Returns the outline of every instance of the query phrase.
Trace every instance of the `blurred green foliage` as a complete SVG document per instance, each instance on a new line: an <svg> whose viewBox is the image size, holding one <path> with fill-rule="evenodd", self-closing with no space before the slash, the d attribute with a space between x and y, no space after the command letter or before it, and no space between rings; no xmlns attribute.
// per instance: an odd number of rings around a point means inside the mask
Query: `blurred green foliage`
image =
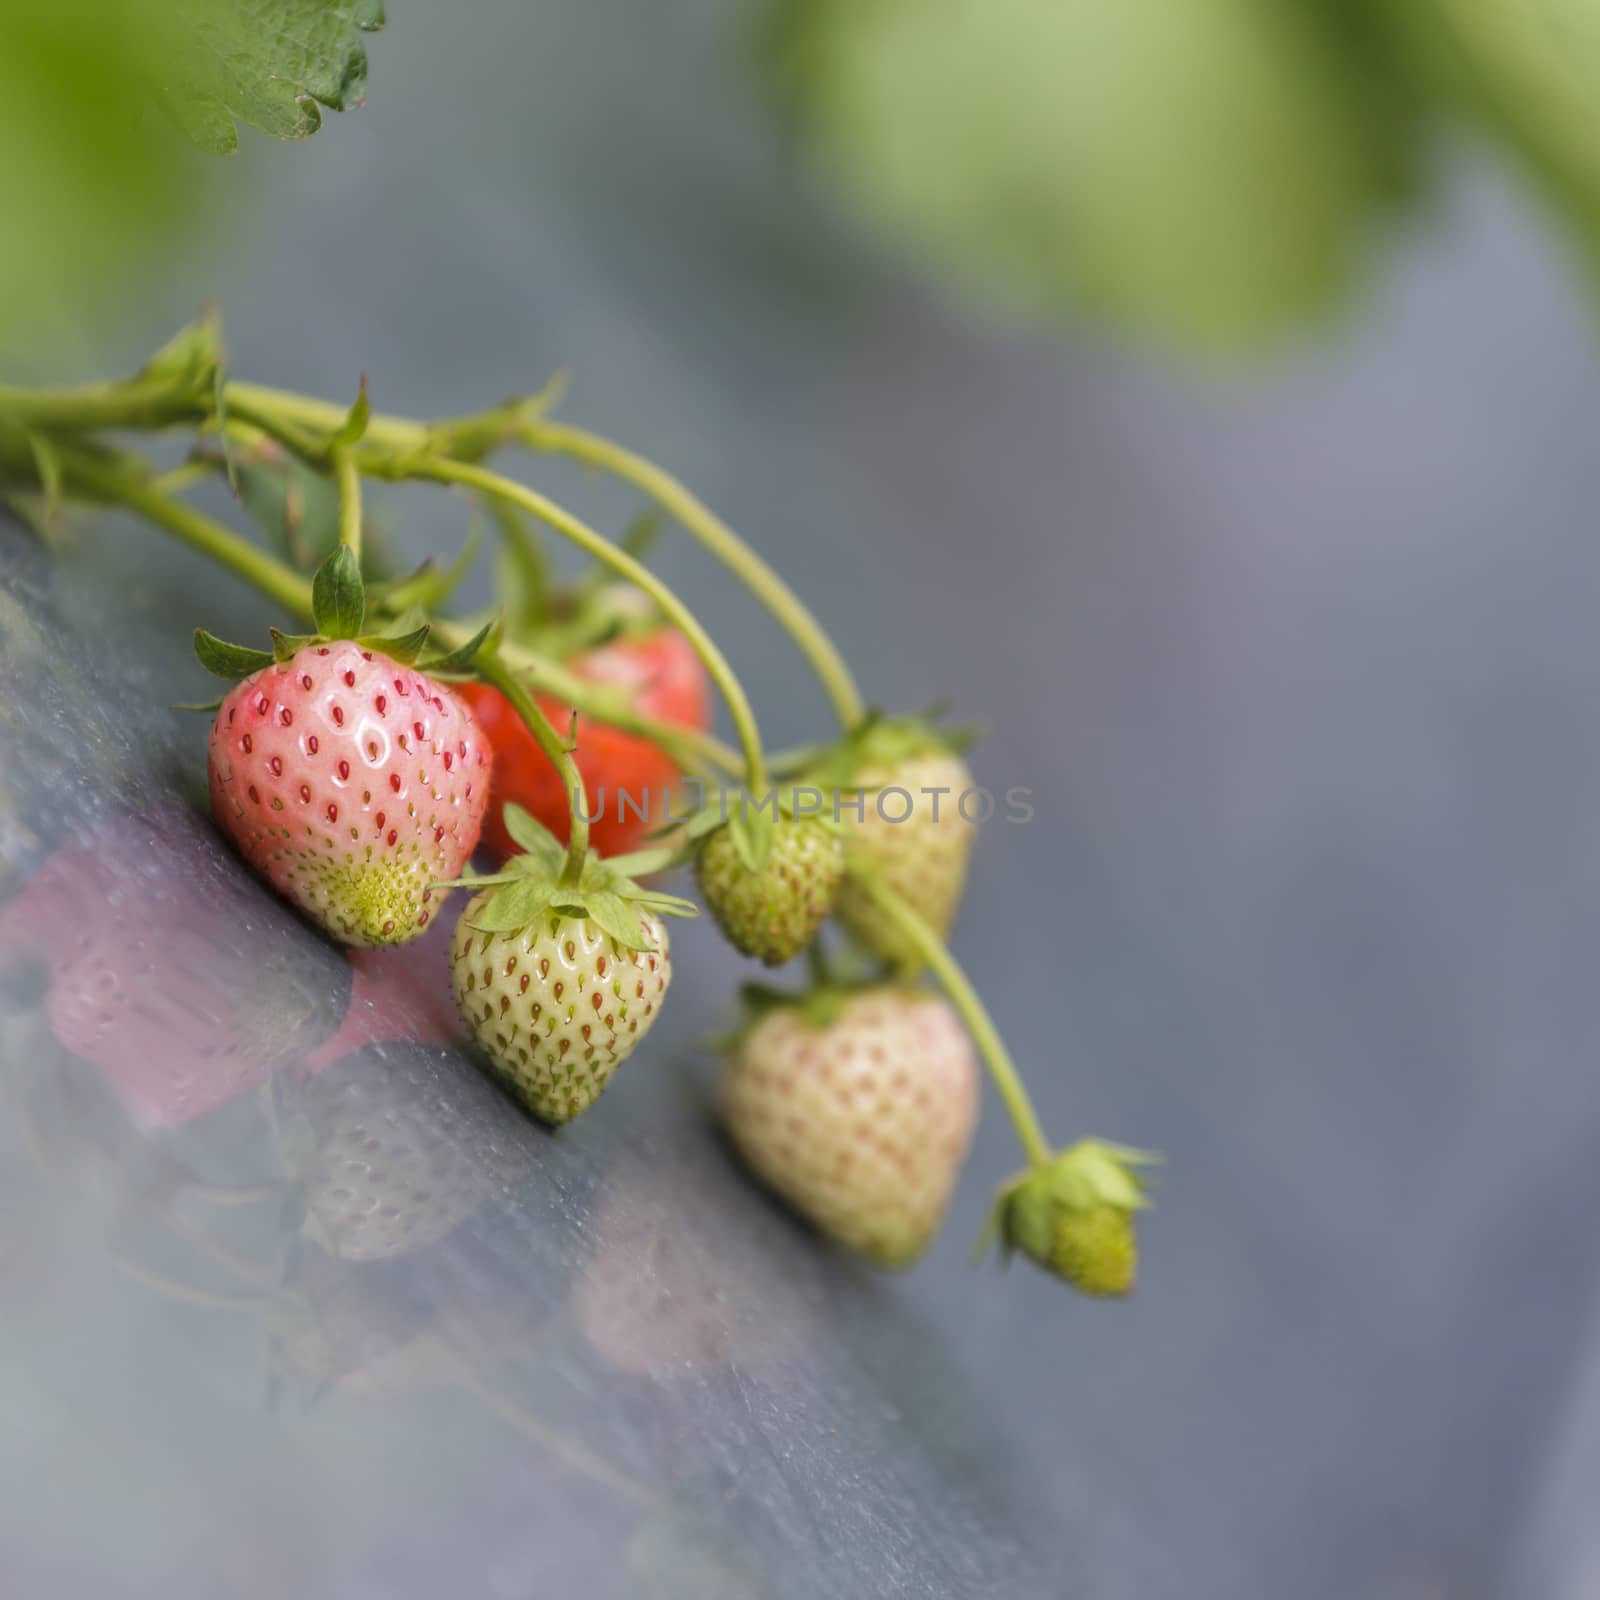
<svg viewBox="0 0 1600 1600"><path fill-rule="evenodd" d="M1422 191L1447 130L1470 123L1506 144L1547 182L1590 252L1600 260L1600 0L918 0L773 0L764 54L792 112L823 167L867 215L916 255L932 254L992 293L1046 314L1085 307L1128 329L1191 349L1235 348L1263 342L1325 310L1351 286L1381 216Z"/></svg>
<svg viewBox="0 0 1600 1600"><path fill-rule="evenodd" d="M338 109L359 103L367 72L359 31L382 25L381 0L0 0L0 353L57 337L70 328L88 297L129 281L162 252L174 250L183 224L203 218L214 194L211 164L198 160L180 135L209 151L230 151L237 144L235 117L284 139L308 136L321 124L317 101Z"/></svg>

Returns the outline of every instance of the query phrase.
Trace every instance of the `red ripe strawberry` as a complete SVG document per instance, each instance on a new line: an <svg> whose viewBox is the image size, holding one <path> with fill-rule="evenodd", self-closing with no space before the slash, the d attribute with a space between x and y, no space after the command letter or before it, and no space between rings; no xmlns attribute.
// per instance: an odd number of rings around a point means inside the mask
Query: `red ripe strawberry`
<svg viewBox="0 0 1600 1600"><path fill-rule="evenodd" d="M469 709L448 686L353 639L315 643L246 677L222 702L211 731L208 762L213 809L219 824L249 862L276 890L342 942L363 947L401 943L423 932L436 906L430 883L454 878L473 854L489 800L492 750Z"/></svg>
<svg viewBox="0 0 1600 1600"><path fill-rule="evenodd" d="M664 798L680 775L671 758L641 737L580 716L576 760L585 781L587 814L600 812L591 825L590 842L601 855L625 854L638 848L665 815ZM636 713L701 732L710 727L711 707L706 671L686 639L674 628L664 626L647 633L621 637L570 658L565 666L584 681L624 691ZM568 828L568 801L560 778L498 689L472 682L460 688L489 736L496 752L492 807L484 829L485 842L503 857L517 851L501 817L504 802L518 803L564 842ZM567 729L572 709L551 697L541 696L539 706L558 729ZM640 820L638 810L648 805L649 821Z"/></svg>

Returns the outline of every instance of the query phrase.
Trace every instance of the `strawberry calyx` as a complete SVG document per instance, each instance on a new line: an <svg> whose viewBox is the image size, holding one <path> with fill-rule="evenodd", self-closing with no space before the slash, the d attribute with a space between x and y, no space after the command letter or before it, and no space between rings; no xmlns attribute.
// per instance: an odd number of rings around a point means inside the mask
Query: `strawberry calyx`
<svg viewBox="0 0 1600 1600"><path fill-rule="evenodd" d="M431 887L442 890L457 888L489 892L467 916L468 925L484 933L516 933L547 914L591 920L621 946L632 951L656 948L639 914L644 910L659 916L692 917L700 915L693 902L638 883L633 875L659 871L672 863L673 851L653 850L608 859L587 851L575 882L569 872L567 850L542 824L513 802L502 808L507 831L524 852L509 859L497 873L482 875L470 874Z"/></svg>
<svg viewBox="0 0 1600 1600"><path fill-rule="evenodd" d="M1141 1168L1161 1162L1157 1153L1087 1138L1009 1181L999 1192L978 1251L980 1255L997 1239L1005 1262L1018 1252L1090 1296L1125 1296L1133 1290L1138 1261L1134 1216L1151 1205Z"/></svg>
<svg viewBox="0 0 1600 1600"><path fill-rule="evenodd" d="M402 631L388 634L364 632L367 619L366 593L357 556L342 544L318 568L312 587L313 633L296 635L269 629L273 649L263 650L224 641L203 629L195 630L194 649L201 666L216 676L233 681L289 660L306 648L349 639L365 649L382 653L402 665L415 665L434 676L445 677L466 672L496 626L493 619L462 645L450 650L428 650L432 624L414 617L401 618ZM200 706L183 709L216 709Z"/></svg>
<svg viewBox="0 0 1600 1600"><path fill-rule="evenodd" d="M843 737L829 745L800 747L773 755L768 764L775 777L802 779L808 784L826 789L861 787L855 780L865 769L895 769L904 762L935 754L961 755L981 738L983 730L978 724L943 724L949 706L940 702L920 712L895 716L873 706Z"/></svg>

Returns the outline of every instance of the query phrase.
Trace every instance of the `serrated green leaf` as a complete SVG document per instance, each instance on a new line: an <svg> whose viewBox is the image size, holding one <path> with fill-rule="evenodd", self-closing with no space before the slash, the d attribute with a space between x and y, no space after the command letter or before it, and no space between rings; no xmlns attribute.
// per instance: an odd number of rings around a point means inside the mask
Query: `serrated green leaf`
<svg viewBox="0 0 1600 1600"><path fill-rule="evenodd" d="M536 862L559 866L565 858L565 848L546 827L519 805L509 801L503 808L503 820L507 831L520 849Z"/></svg>
<svg viewBox="0 0 1600 1600"><path fill-rule="evenodd" d="M194 637L195 653L202 666L214 675L229 679L240 679L274 664L276 658L271 653L230 643L219 639L202 629L196 629Z"/></svg>
<svg viewBox="0 0 1600 1600"><path fill-rule="evenodd" d="M401 664L410 665L415 663L431 632L431 624L425 623L402 634L383 636L365 635L357 641L365 648L380 651Z"/></svg>
<svg viewBox="0 0 1600 1600"><path fill-rule="evenodd" d="M319 641L319 635L293 635L285 634L272 627L269 632L273 642L273 656L276 661L282 663L290 660L302 650Z"/></svg>
<svg viewBox="0 0 1600 1600"><path fill-rule="evenodd" d="M436 673L460 672L469 667L480 651L488 642L499 625L499 618L495 617L485 624L467 641L456 649L430 658L422 664L426 670Z"/></svg>
<svg viewBox="0 0 1600 1600"><path fill-rule="evenodd" d="M385 18L378 0L237 0L140 0L139 10L159 72L157 79L171 113L185 134L204 149L224 154L238 145L235 118L281 139L300 139L315 133L321 124L320 104L334 110L347 110L364 102L368 60L359 33L381 27Z"/></svg>
<svg viewBox="0 0 1600 1600"><path fill-rule="evenodd" d="M623 947L634 950L655 949L654 942L650 939L636 910L621 895L609 889L595 888L585 890L583 899L588 916Z"/></svg>
<svg viewBox="0 0 1600 1600"><path fill-rule="evenodd" d="M312 599L314 619L319 632L328 639L352 639L360 635L365 617L364 587L356 556L347 546L339 545L318 569L313 580Z"/></svg>

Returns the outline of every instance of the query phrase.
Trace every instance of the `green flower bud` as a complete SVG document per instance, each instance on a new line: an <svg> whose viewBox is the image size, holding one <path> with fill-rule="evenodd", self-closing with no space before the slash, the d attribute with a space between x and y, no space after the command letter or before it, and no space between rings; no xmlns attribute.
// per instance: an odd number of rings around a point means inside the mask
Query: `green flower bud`
<svg viewBox="0 0 1600 1600"><path fill-rule="evenodd" d="M1012 1180L999 1194L991 1222L1006 1257L1019 1252L1088 1295L1103 1297L1128 1295L1134 1287L1138 1256L1133 1214L1149 1205L1138 1168L1160 1159L1151 1153L1087 1139Z"/></svg>

